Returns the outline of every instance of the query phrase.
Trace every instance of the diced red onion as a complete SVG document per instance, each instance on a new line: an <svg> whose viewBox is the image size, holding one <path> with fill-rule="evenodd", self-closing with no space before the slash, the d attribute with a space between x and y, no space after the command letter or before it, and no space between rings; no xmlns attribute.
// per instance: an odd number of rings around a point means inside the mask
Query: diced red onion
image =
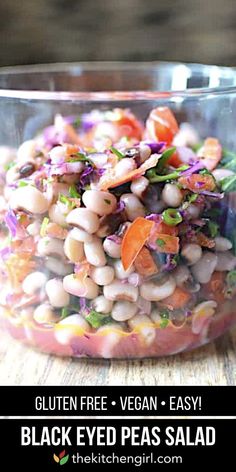
<svg viewBox="0 0 236 472"><path fill-rule="evenodd" d="M114 234L109 236L108 235L107 239L114 242L115 243L119 245L120 245L122 240L121 239L120 237Z"/></svg>
<svg viewBox="0 0 236 472"><path fill-rule="evenodd" d="M203 163L199 161L200 162L198 162L190 167L186 170L181 172L181 176L187 176L192 175L192 174L197 172L203 168L204 168L204 167Z"/></svg>
<svg viewBox="0 0 236 472"><path fill-rule="evenodd" d="M223 199L224 197L224 193L218 193L207 191L202 191L201 193L200 191L201 195L202 195L213 198L219 199Z"/></svg>
<svg viewBox="0 0 236 472"><path fill-rule="evenodd" d="M193 165L196 163L197 159L197 157L193 150L191 148L184 146L179 146L176 148L179 157L182 163L185 164Z"/></svg>
<svg viewBox="0 0 236 472"><path fill-rule="evenodd" d="M17 233L17 230L19 223L15 214L13 210L9 210L6 214L4 220L12 236L15 237Z"/></svg>
<svg viewBox="0 0 236 472"><path fill-rule="evenodd" d="M125 202L123 201L119 201L117 205L116 209L113 213L113 214L117 214L122 212L123 210L124 212L125 206Z"/></svg>
<svg viewBox="0 0 236 472"><path fill-rule="evenodd" d="M166 145L166 142L148 142L144 141L144 144L148 145L150 148L152 153L160 153Z"/></svg>
<svg viewBox="0 0 236 472"><path fill-rule="evenodd" d="M143 278L140 274L136 273L133 273L129 275L128 279L128 283L129 283L134 286L136 287L141 285L143 282Z"/></svg>

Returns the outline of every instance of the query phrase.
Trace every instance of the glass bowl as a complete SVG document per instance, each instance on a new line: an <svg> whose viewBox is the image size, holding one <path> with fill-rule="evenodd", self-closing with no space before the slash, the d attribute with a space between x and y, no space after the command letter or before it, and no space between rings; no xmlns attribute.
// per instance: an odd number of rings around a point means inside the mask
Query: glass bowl
<svg viewBox="0 0 236 472"><path fill-rule="evenodd" d="M1 326L14 337L46 352L77 357L114 358L142 358L169 355L195 348L219 336L235 323L236 281L236 193L236 142L235 133L236 111L236 71L230 68L192 64L164 63L77 63L5 68L0 70L0 149L1 281L0 300Z"/></svg>

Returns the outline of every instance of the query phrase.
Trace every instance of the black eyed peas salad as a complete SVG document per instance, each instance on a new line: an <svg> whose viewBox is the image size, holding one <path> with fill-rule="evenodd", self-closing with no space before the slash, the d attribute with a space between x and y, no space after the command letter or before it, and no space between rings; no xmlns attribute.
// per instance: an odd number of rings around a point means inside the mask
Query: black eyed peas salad
<svg viewBox="0 0 236 472"><path fill-rule="evenodd" d="M235 321L236 279L234 192L236 185L236 155L223 149L216 137L207 137L203 142L189 123L178 124L172 111L166 107L157 107L151 111L144 124L127 109L95 110L77 117L63 117L57 114L53 125L46 128L32 140L23 142L17 150L6 147L0 147L2 193L0 197L1 227L1 284L0 299L2 322L13 335L46 351L68 355L98 357L138 357L168 355L198 346L219 335Z"/></svg>

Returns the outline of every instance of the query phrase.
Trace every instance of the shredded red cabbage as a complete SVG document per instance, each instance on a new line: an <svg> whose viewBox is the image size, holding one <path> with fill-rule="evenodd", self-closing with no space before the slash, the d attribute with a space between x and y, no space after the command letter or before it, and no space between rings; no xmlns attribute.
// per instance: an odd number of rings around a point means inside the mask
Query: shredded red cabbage
<svg viewBox="0 0 236 472"><path fill-rule="evenodd" d="M116 209L113 213L113 214L117 214L122 212L123 210L124 212L125 206L125 202L120 200L117 205Z"/></svg>
<svg viewBox="0 0 236 472"><path fill-rule="evenodd" d="M152 153L158 153L163 150L163 149L166 145L166 142L144 142L144 144L148 145L150 148Z"/></svg>
<svg viewBox="0 0 236 472"><path fill-rule="evenodd" d="M177 267L177 263L176 256L175 256L172 254L167 254L166 257L166 262L164 266L163 265L163 270L168 272L173 270Z"/></svg>
<svg viewBox="0 0 236 472"><path fill-rule="evenodd" d="M5 223L7 226L12 236L15 237L17 233L17 229L19 224L16 216L13 210L9 210L6 214L4 218Z"/></svg>
<svg viewBox="0 0 236 472"><path fill-rule="evenodd" d="M159 214L153 213L145 217L148 221L149 220L156 222L159 222L161 219L161 215Z"/></svg>
<svg viewBox="0 0 236 472"><path fill-rule="evenodd" d="M183 171L179 174L182 176L188 176L194 173L196 173L203 168L204 168L204 167L203 163L199 161L200 162L197 162L186 170Z"/></svg>
<svg viewBox="0 0 236 472"><path fill-rule="evenodd" d="M201 195L202 195L213 198L219 199L223 199L224 197L224 193L218 193L207 191L202 191L201 193L200 191Z"/></svg>
<svg viewBox="0 0 236 472"><path fill-rule="evenodd" d="M11 254L12 252L13 251L9 248L11 247L4 247L4 248L0 250L0 255L1 259L5 261Z"/></svg>
<svg viewBox="0 0 236 472"><path fill-rule="evenodd" d="M114 242L115 243L120 245L121 243L121 238L118 236L114 234L109 236L108 235L107 239Z"/></svg>

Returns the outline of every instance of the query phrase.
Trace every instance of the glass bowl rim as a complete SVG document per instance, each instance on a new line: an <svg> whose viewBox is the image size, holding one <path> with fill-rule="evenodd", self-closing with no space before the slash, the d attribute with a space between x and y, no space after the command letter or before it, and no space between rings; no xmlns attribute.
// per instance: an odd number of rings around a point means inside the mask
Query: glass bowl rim
<svg viewBox="0 0 236 472"><path fill-rule="evenodd" d="M81 61L79 62L61 62L25 65L20 65L0 67L0 78L5 75L24 74L51 73L68 71L77 69L81 71L106 71L111 72L116 70L131 71L140 71L146 69L153 71L159 67L168 67L180 66L185 67L191 71L197 70L202 72L213 71L220 73L225 78L235 78L235 85L191 88L186 89L158 91L158 90L112 91L81 91L83 92L68 91L38 90L6 88L0 88L0 98L7 98L28 100L71 101L88 102L135 101L164 100L168 100L180 97L191 97L200 98L209 95L229 94L236 92L236 67L220 66L209 64L194 63L171 61L150 61L146 62L124 61L94 61L86 62Z"/></svg>

